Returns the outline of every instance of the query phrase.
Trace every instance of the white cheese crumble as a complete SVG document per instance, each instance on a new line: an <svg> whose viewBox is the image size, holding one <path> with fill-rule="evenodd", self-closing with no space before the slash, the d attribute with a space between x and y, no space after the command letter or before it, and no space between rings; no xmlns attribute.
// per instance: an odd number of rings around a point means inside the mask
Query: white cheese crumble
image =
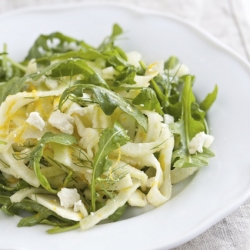
<svg viewBox="0 0 250 250"><path fill-rule="evenodd" d="M52 126L60 130L61 132L69 134L73 134L73 130L74 130L72 123L74 122L74 118L72 117L68 114L62 113L58 110L54 112L50 115L50 117L48 121Z"/></svg>
<svg viewBox="0 0 250 250"><path fill-rule="evenodd" d="M60 205L66 208L67 209L74 206L76 202L78 202L80 200L80 196L76 189L74 188L75 189L66 188L62 188L61 191L58 192L57 195L59 197L60 201Z"/></svg>
<svg viewBox="0 0 250 250"><path fill-rule="evenodd" d="M35 127L41 131L42 131L45 126L45 121L43 120L38 112L31 112L29 115L29 116L26 121L29 124Z"/></svg>
<svg viewBox="0 0 250 250"><path fill-rule="evenodd" d="M88 216L88 212L86 208L80 199L79 201L75 202L74 205L74 211L76 212L80 211L81 213L84 217Z"/></svg>
<svg viewBox="0 0 250 250"><path fill-rule="evenodd" d="M210 135L205 134L204 132L199 132L201 133L197 133L192 139L189 144L189 153L192 154L196 154L194 153L198 152L202 153L203 151L203 147L209 148L212 143L214 139L214 137Z"/></svg>

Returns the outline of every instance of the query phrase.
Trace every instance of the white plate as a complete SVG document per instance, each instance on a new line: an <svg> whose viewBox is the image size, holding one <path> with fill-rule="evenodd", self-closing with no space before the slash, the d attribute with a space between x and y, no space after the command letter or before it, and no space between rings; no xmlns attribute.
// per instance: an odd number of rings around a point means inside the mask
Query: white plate
<svg viewBox="0 0 250 250"><path fill-rule="evenodd" d="M202 98L213 89L215 83L219 84L219 96L209 115L209 122L212 129L211 133L216 137L213 148L216 153L216 157L212 159L208 167L203 168L192 178L176 189L174 197L164 205L152 211L136 216L129 214L132 218L123 220L116 223L100 225L84 232L74 231L56 235L49 235L45 233L46 226L37 226L30 228L17 228L18 217L11 218L0 212L0 249L58 249L63 250L74 249L168 249L181 244L197 236L230 213L246 200L250 193L250 177L249 130L250 118L248 110L250 106L250 66L229 49L201 30L185 21L175 17L138 9L130 6L103 4L64 5L22 10L0 16L0 44L7 43L10 54L14 59L21 60L37 36L42 33L46 34L56 31L60 31L83 40L91 44L98 45L105 36L110 33L113 23L118 23L125 29L127 38L118 43L126 50L138 50L143 54L146 61L166 59L171 55L177 55L183 62L189 66L191 72L196 75L195 92Z"/></svg>

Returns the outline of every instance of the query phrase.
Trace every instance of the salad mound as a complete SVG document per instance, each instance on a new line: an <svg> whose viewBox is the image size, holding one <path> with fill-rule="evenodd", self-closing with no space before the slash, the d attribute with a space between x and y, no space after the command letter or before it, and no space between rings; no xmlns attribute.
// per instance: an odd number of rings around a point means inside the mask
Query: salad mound
<svg viewBox="0 0 250 250"><path fill-rule="evenodd" d="M171 56L167 61L158 61L148 64L144 62L140 53L135 51L126 52L115 44L116 38L124 33L118 24L114 24L111 35L105 38L97 48L86 43L58 32L39 36L22 62L16 62L9 57L6 46L0 56L0 210L9 215L20 215L24 211L29 212L20 219L18 226L32 226L38 224L47 224L52 226L47 233L57 233L79 228L85 230L94 226L103 220L118 221L129 206L144 207L150 205L157 207L168 201L171 197L172 185L184 180L202 167L208 165L208 158L213 157L214 153L209 148L214 138L209 133L206 117L208 111L216 98L218 90L216 85L201 103L197 101L192 89L195 79L189 72L188 67L180 62L177 57Z"/></svg>

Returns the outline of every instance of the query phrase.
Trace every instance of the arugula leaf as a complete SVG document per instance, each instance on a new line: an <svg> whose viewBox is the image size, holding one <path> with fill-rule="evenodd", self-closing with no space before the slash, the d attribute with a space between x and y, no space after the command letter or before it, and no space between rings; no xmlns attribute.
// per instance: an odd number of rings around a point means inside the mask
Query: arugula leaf
<svg viewBox="0 0 250 250"><path fill-rule="evenodd" d="M105 59L105 56L97 50L93 48L91 48L87 50L76 50L70 51L60 54L61 53L56 53L49 56L45 56L36 60L39 63L44 64L45 61L65 60L72 58L77 58L92 61L97 60L95 59L100 58Z"/></svg>
<svg viewBox="0 0 250 250"><path fill-rule="evenodd" d="M121 27L117 24L114 24L113 27L111 35L105 38L104 40L98 48L101 52L102 51L106 50L112 46L117 37L123 33L123 31Z"/></svg>
<svg viewBox="0 0 250 250"><path fill-rule="evenodd" d="M127 143L130 139L129 137L123 128L117 123L115 123L113 128L108 128L103 131L100 137L99 142L98 144L99 148L94 158L93 163L93 169L91 183L91 203L92 211L95 211L96 205L96 192L95 188L96 180L105 170L107 168L108 154L119 147Z"/></svg>
<svg viewBox="0 0 250 250"><path fill-rule="evenodd" d="M64 61L60 61L55 68L54 66L50 75L52 77L73 76L76 75L81 74L87 77L91 76L90 75L94 74L94 70L88 66L86 62L83 60L81 59L76 58L72 59L69 59Z"/></svg>
<svg viewBox="0 0 250 250"><path fill-rule="evenodd" d="M94 95L94 101L99 104L101 108L106 115L111 115L117 107L118 107L128 114L135 118L136 121L146 130L147 130L147 119L135 106L125 99L118 94L112 91L102 87L89 84L76 84L66 89L61 96L59 103L59 109L61 109L66 100L70 97L73 102L74 101L78 100L73 97L74 98L71 98L73 96L77 96L79 100L84 99L79 95L85 90L89 90L93 91Z"/></svg>
<svg viewBox="0 0 250 250"><path fill-rule="evenodd" d="M85 60L78 58L71 58L69 59L63 60L56 63L50 65L44 68L37 72L30 75L24 77L19 80L18 85L22 86L25 85L26 80L31 79L35 81L39 79L40 77L45 76L54 77L52 78L68 76L83 75L85 79L84 81L98 85L108 88L110 88L109 87L103 78L90 67L89 67L85 61Z"/></svg>
<svg viewBox="0 0 250 250"><path fill-rule="evenodd" d="M164 113L171 115L177 120L180 118L181 114L181 109L180 94L178 90L179 86L180 86L182 81L180 81L176 82L174 78L170 80L169 74L168 76L165 72L161 75L159 74L153 78L150 82L150 86L154 91L158 99ZM179 62L177 58L173 57L173 59L170 58L165 64L165 68L169 68L174 66L172 64ZM141 61L141 65L144 70L146 70L146 65L142 62Z"/></svg>
<svg viewBox="0 0 250 250"><path fill-rule="evenodd" d="M83 49L89 49L94 48L82 41L80 41L76 39L65 35L59 32L56 32L49 35L41 35L37 38L32 46L29 51L27 56L26 56L25 60L30 60L34 58L36 59L51 55L57 53L64 53L72 50L68 45L72 43L76 46L80 46ZM54 44L53 46L53 42L58 42L58 44ZM51 43L51 45L48 44Z"/></svg>
<svg viewBox="0 0 250 250"><path fill-rule="evenodd" d="M98 58L102 58L108 61L111 65L119 63L119 65L124 64L126 60L126 55L123 50L116 46L114 46L114 42L117 38L117 37L123 33L122 28L118 24L114 24L111 35L105 38L99 47L95 48L91 46L83 41L67 36L59 32L52 33L48 35L40 35L36 40L30 49L28 54L25 59L26 61L35 58L38 63L42 65L50 65L51 61L58 60L64 60L72 58L79 58L92 61L96 60Z"/></svg>
<svg viewBox="0 0 250 250"><path fill-rule="evenodd" d="M3 101L4 102L8 95L13 95L19 92L24 88L25 84L25 82L20 80L18 77L13 77L8 81L4 82L0 82L0 105Z"/></svg>
<svg viewBox="0 0 250 250"><path fill-rule="evenodd" d="M192 115L192 104L196 102L195 97L192 91L192 86L191 77L187 77L185 82L184 87L182 94L182 117L185 133L185 137L186 142L189 142L196 134L205 130L204 126L203 125L200 121L195 120Z"/></svg>
<svg viewBox="0 0 250 250"><path fill-rule="evenodd" d="M80 223L78 222L76 222L76 223L70 226L63 226L65 227L60 226L56 226L53 228L46 231L47 233L52 234L60 233L69 231L74 230L80 227Z"/></svg>
<svg viewBox="0 0 250 250"><path fill-rule="evenodd" d="M109 216L109 219L114 222L118 221L124 213L126 209L128 206L127 204L126 204L122 206L117 209L113 214Z"/></svg>
<svg viewBox="0 0 250 250"><path fill-rule="evenodd" d="M9 80L13 77L21 77L26 69L22 64L18 63L17 63L10 58L8 56L7 50L7 46L5 43L3 46L3 51L4 52L0 53L0 82L4 82Z"/></svg>
<svg viewBox="0 0 250 250"><path fill-rule="evenodd" d="M204 147L202 153L198 152L194 155L190 155L184 147L178 149L173 152L172 159L173 167L176 168L196 167L200 167L207 166L208 164L208 158L213 157L216 155L209 149Z"/></svg>
<svg viewBox="0 0 250 250"><path fill-rule="evenodd" d="M216 85L212 93L209 93L206 97L200 104L200 109L201 109L206 112L208 111L214 102L217 97L218 91L218 86Z"/></svg>
<svg viewBox="0 0 250 250"><path fill-rule="evenodd" d="M139 105L143 107L143 109L149 110L151 111L155 111L162 115L163 113L161 106L153 89L149 88L143 88L139 94L135 97L132 103L136 105Z"/></svg>
<svg viewBox="0 0 250 250"><path fill-rule="evenodd" d="M0 206L2 211L7 214L11 216L15 215L19 215L21 211L26 211L32 215L30 215L21 219L18 224L18 227L28 226L32 226L37 224L41 224L58 225L66 227L71 227L78 223L77 222L62 218L62 217L57 214L53 211L43 206L35 201L28 199L24 199L20 202L16 203L12 203L10 199L10 196L0 194ZM1 208L1 204L3 205Z"/></svg>
<svg viewBox="0 0 250 250"><path fill-rule="evenodd" d="M17 67L16 67L10 63L8 57L2 55L2 59L0 59L0 82L4 82L9 80L13 78L11 77L18 77L22 75L22 71Z"/></svg>
<svg viewBox="0 0 250 250"><path fill-rule="evenodd" d="M31 186L23 180L20 180L15 186L11 185L9 185L8 181L6 179L2 174L0 170L0 191L3 190L7 191L11 193L14 191L16 191L26 187Z"/></svg>
<svg viewBox="0 0 250 250"><path fill-rule="evenodd" d="M178 64L179 63L179 59L177 57L173 56L172 56L164 63L164 69L171 69L175 68Z"/></svg>
<svg viewBox="0 0 250 250"><path fill-rule="evenodd" d="M74 136L62 133L58 134L54 134L50 132L46 132L43 136L39 142L30 154L31 163L33 166L36 175L39 180L41 185L48 191L52 193L57 193L58 191L51 188L51 187L47 179L42 173L40 167L40 162L43 155L43 152L46 144L51 142L60 144L65 145L69 145L76 144L77 142L76 138Z"/></svg>
<svg viewBox="0 0 250 250"><path fill-rule="evenodd" d="M182 86L185 81L186 76L177 79L173 78L171 78L168 74L164 73L163 75L159 75L154 78L151 83L152 88L156 91L157 96L161 105L163 109L163 112L170 115L174 117L175 121L178 121L180 118L182 113L181 96L181 92ZM191 82L195 81L193 76L191 76L191 77Z"/></svg>
<svg viewBox="0 0 250 250"><path fill-rule="evenodd" d="M6 202L10 201L10 197L9 199L10 195L0 193L0 208L2 208L2 204L3 206Z"/></svg>
<svg viewBox="0 0 250 250"><path fill-rule="evenodd" d="M82 74L88 77L93 74L94 74L94 70L90 68L84 60L76 58L72 58L72 59L63 60L48 66L33 74L26 76L21 79L21 82L25 82L28 79L38 80L41 76L59 77L68 76L73 76L78 74Z"/></svg>
<svg viewBox="0 0 250 250"><path fill-rule="evenodd" d="M134 79L136 75L137 71L134 67L130 66L126 67L119 75L118 74L114 82L115 87L116 86L119 86L123 84L131 84L131 85L136 83Z"/></svg>
<svg viewBox="0 0 250 250"><path fill-rule="evenodd" d="M23 89L24 85L25 84L19 84L19 80L18 80L24 73L26 69L23 65L20 64L15 62L11 59L8 57L6 45L4 45L4 52L0 54L0 104L5 100L8 95L15 94L19 92Z"/></svg>
<svg viewBox="0 0 250 250"><path fill-rule="evenodd" d="M18 224L18 227L28 226L32 226L38 224L43 220L51 216L56 214L51 210L47 208L43 207L41 207L38 212L34 215L28 216L21 219Z"/></svg>
<svg viewBox="0 0 250 250"><path fill-rule="evenodd" d="M191 167L195 166L197 167L205 166L209 163L206 158L214 156L214 154L208 149L204 149L203 153L198 153L194 155L190 155L188 148L189 143L194 136L198 133L206 130L205 121L204 123L205 117L205 113L202 111L199 112L195 97L192 91L192 80L191 76L186 77L183 89L181 101L182 107L182 112L181 119L177 122L170 125L170 128L173 133L180 137L179 145L177 147L174 151L172 157L173 168L179 167L177 168L186 167Z"/></svg>
<svg viewBox="0 0 250 250"><path fill-rule="evenodd" d="M126 68L127 67L131 66L123 56L118 52L121 52L122 51L117 49L119 48L112 48L107 51L103 52L103 56L104 54L106 61L107 59L108 66L113 66L116 70L120 72Z"/></svg>

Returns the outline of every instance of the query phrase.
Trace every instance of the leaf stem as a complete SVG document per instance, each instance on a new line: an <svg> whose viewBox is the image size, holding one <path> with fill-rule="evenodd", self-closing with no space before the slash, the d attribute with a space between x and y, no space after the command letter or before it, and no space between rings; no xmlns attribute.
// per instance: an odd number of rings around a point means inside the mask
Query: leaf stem
<svg viewBox="0 0 250 250"><path fill-rule="evenodd" d="M57 226L53 228L46 231L47 233L51 234L55 234L69 231L74 230L80 228L80 224L79 222L71 226L65 227L61 227Z"/></svg>
<svg viewBox="0 0 250 250"><path fill-rule="evenodd" d="M25 72L27 69L28 68L22 65L23 64L18 63L11 59L12 58L7 57L7 59L11 64L17 68L18 68L23 71Z"/></svg>

